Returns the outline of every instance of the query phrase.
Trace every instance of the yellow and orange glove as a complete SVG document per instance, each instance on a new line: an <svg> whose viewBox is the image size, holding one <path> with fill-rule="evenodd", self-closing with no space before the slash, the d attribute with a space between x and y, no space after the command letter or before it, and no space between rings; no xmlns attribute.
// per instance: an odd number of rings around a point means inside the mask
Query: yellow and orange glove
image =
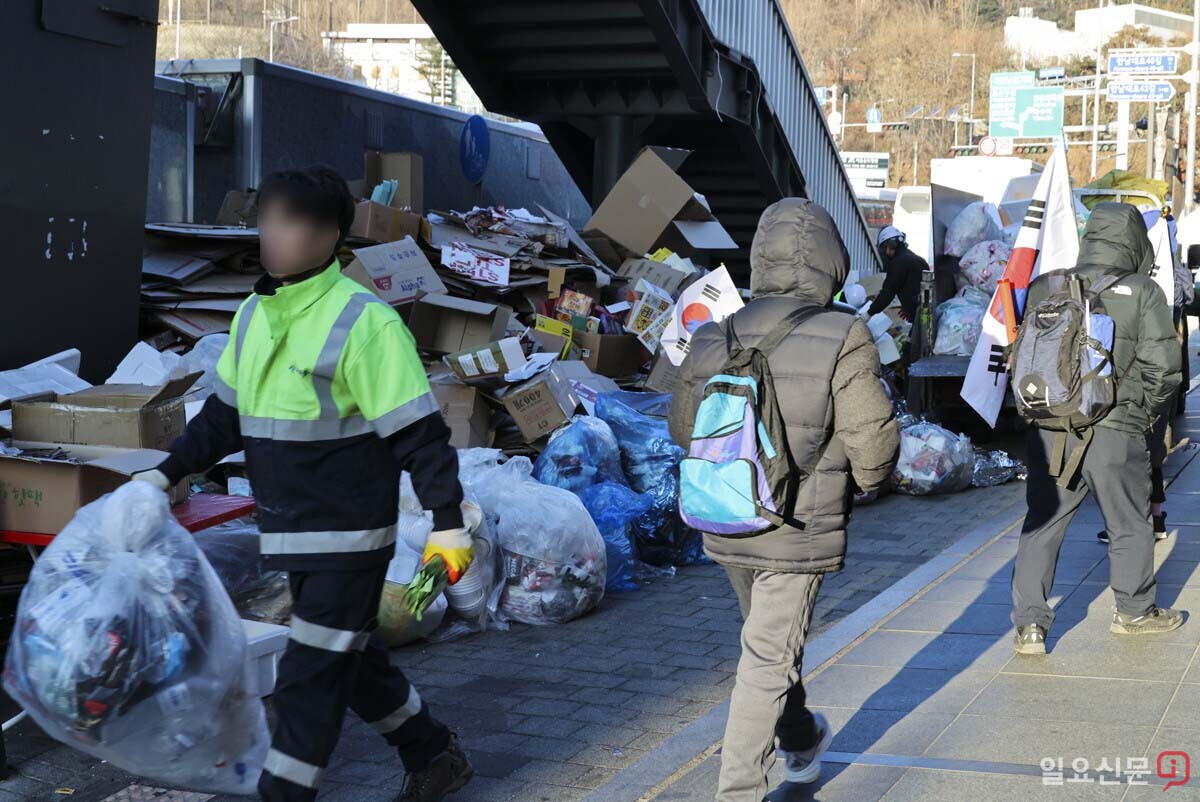
<svg viewBox="0 0 1200 802"><path fill-rule="evenodd" d="M469 568L474 558L473 534L482 523L482 512L476 504L464 501L462 505L463 527L449 530L435 531L428 538L423 555L422 565L426 564L436 556L442 559L447 569L450 584L456 584Z"/></svg>

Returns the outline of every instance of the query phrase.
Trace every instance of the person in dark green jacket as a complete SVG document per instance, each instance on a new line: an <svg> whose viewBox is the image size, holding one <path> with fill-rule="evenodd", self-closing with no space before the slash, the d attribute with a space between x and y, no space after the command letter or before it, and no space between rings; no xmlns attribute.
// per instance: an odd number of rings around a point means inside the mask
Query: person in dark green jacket
<svg viewBox="0 0 1200 802"><path fill-rule="evenodd" d="M1075 270L1092 284L1111 272L1122 275L1119 281L1099 295L1105 312L1115 323L1113 357L1117 386L1116 405L1096 426L1079 471L1067 487L1061 487L1049 468L1055 432L1031 430L1027 492L1028 512L1020 539L1013 580L1015 647L1020 654L1044 654L1046 635L1055 615L1047 603L1061 543L1077 510L1090 492L1094 492L1110 538L1111 583L1116 603L1111 632L1132 635L1170 631L1183 625L1181 612L1156 606L1153 561L1154 536L1150 520L1151 473L1147 437L1154 421L1169 410L1181 382L1181 357L1170 308L1160 288L1149 275L1155 258L1140 212L1129 204L1101 203L1094 208L1085 229ZM1045 277L1035 280L1029 288L1026 310L1032 309L1049 294Z"/></svg>

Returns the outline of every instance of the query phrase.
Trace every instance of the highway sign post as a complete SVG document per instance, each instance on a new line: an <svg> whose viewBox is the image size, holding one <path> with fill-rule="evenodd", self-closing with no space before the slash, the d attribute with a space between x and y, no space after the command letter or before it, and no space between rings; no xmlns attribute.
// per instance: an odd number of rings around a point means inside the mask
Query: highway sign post
<svg viewBox="0 0 1200 802"><path fill-rule="evenodd" d="M867 133L873 134L882 133L883 129L882 116L881 112L876 106L872 106L866 111Z"/></svg>

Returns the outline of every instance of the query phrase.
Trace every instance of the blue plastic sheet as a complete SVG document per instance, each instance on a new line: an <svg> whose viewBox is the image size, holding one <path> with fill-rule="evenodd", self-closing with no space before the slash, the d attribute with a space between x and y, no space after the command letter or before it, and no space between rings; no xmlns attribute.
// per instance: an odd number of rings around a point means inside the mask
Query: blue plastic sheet
<svg viewBox="0 0 1200 802"><path fill-rule="evenodd" d="M635 520L632 528L640 560L657 566L690 564L704 561L700 534L684 525L678 515L679 465L686 452L670 438L667 419L671 403L671 394L639 393L618 391L599 394L596 404L596 416L609 424L620 446L621 464L630 486L635 492L648 494L653 500L653 506Z"/></svg>
<svg viewBox="0 0 1200 802"><path fill-rule="evenodd" d="M653 498L646 494L636 493L623 483L603 482L582 489L578 494L604 539L606 550L607 567L606 592L623 592L638 589L635 574L637 559L632 528L635 521L650 510L654 504Z"/></svg>

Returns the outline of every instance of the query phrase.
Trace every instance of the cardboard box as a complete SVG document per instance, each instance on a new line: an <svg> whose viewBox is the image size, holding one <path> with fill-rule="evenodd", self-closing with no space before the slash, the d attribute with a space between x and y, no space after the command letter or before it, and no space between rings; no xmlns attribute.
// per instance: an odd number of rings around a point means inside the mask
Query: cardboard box
<svg viewBox="0 0 1200 802"><path fill-rule="evenodd" d="M419 297L413 304L408 323L419 348L435 354L450 354L484 346L492 342L503 339L511 312L507 307L441 294L430 294Z"/></svg>
<svg viewBox="0 0 1200 802"><path fill-rule="evenodd" d="M649 283L661 288L673 296L677 295L694 275L671 265L649 259L629 259L623 262L618 270L618 275L629 279L632 286L640 279L644 279Z"/></svg>
<svg viewBox="0 0 1200 802"><path fill-rule="evenodd" d="M662 245L678 252L691 253L699 251L736 249L737 245L713 215L703 197L697 193L676 173L691 151L658 147L647 147L642 150L593 214L584 229L599 231L636 254L644 254Z"/></svg>
<svg viewBox="0 0 1200 802"><path fill-rule="evenodd" d="M413 301L422 294L445 293L447 289L418 245L411 237L406 236L400 240L353 251L356 259L344 271L345 275L371 290L384 301L393 306L405 304Z"/></svg>
<svg viewBox="0 0 1200 802"><path fill-rule="evenodd" d="M644 385L645 390L672 394L676 391L680 375L681 368L674 365L664 354L660 354L657 359Z"/></svg>
<svg viewBox="0 0 1200 802"><path fill-rule="evenodd" d="M89 446L72 446L68 454L76 461L52 460L30 456L0 456L0 529L29 533L56 534L64 528L79 508L124 484L132 474L156 468L168 456L165 452L147 449L132 450ZM13 441L16 447L54 449L53 445ZM179 500L177 487L172 500Z"/></svg>
<svg viewBox="0 0 1200 802"><path fill-rule="evenodd" d="M50 395L48 399L20 401L13 404L13 435L16 440L63 444L168 450L171 443L182 434L186 424L183 397L201 374L196 373L156 386L133 384L107 384L64 395Z"/></svg>
<svg viewBox="0 0 1200 802"><path fill-rule="evenodd" d="M589 370L583 361L566 361L558 363L559 373L569 379L587 414L594 415L596 399L600 393L619 391L619 386L610 378L598 375Z"/></svg>
<svg viewBox="0 0 1200 802"><path fill-rule="evenodd" d="M467 382L485 380L502 379L505 373L522 368L527 361L519 339L515 337L508 337L480 348L467 350L444 357L444 361L460 379Z"/></svg>
<svg viewBox="0 0 1200 802"><path fill-rule="evenodd" d="M574 388L574 381L562 367L564 363L557 363L528 381L511 388L503 397L504 406L516 423L527 443L533 443L546 436L569 421L572 415L585 408L581 399Z"/></svg>
<svg viewBox="0 0 1200 802"><path fill-rule="evenodd" d="M580 357L590 370L599 375L617 378L637 374L649 356L636 336L631 334L609 335L576 331L575 340L580 347Z"/></svg>
<svg viewBox="0 0 1200 802"><path fill-rule="evenodd" d="M559 355L567 359L573 342L574 332L571 324L539 314L535 318L534 331L543 333L563 341ZM547 341L540 341L545 345Z"/></svg>
<svg viewBox="0 0 1200 802"><path fill-rule="evenodd" d="M253 190L244 191L232 190L226 194L215 220L216 225L235 226L253 228L257 226L257 193Z"/></svg>
<svg viewBox="0 0 1200 802"><path fill-rule="evenodd" d="M390 205L396 208L407 208L419 214L424 211L423 194L423 159L419 154L408 152L392 152L366 151L364 158L364 174L367 185L366 193L370 193L384 179L395 179L398 183L397 191Z"/></svg>
<svg viewBox="0 0 1200 802"><path fill-rule="evenodd" d="M433 393L439 404L443 416L452 433L450 445L457 448L489 447L492 441L491 418L491 410L482 394L473 387L455 384L435 383L431 385Z"/></svg>
<svg viewBox="0 0 1200 802"><path fill-rule="evenodd" d="M419 235L422 217L418 214L367 200L356 203L354 220L349 232L350 236L386 243L409 237L415 238Z"/></svg>

